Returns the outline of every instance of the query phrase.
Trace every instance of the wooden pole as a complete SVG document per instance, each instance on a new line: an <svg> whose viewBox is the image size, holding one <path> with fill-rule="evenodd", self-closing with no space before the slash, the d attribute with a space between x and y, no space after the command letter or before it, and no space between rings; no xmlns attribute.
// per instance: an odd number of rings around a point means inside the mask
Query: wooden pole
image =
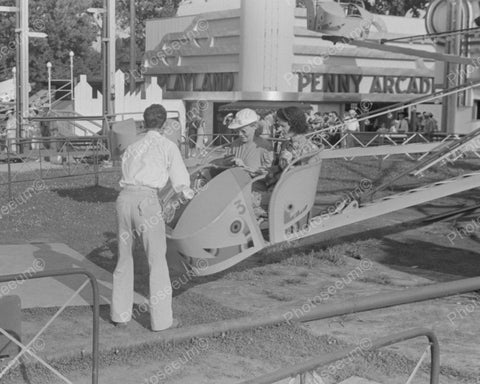
<svg viewBox="0 0 480 384"><path fill-rule="evenodd" d="M136 51L135 28L135 23L136 13L135 4L135 0L131 0L130 3L130 77L129 75L130 83L130 91L132 94L135 90L136 81L135 77L136 69Z"/></svg>

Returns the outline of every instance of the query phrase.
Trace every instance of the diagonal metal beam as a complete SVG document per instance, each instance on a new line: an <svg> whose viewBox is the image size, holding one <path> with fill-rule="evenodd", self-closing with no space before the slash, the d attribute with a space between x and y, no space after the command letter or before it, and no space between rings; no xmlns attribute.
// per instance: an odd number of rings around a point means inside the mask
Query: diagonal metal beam
<svg viewBox="0 0 480 384"><path fill-rule="evenodd" d="M373 49L383 51L430 59L438 61L455 63L465 65L478 65L476 58L470 58L432 52L423 51L421 50L403 47L383 44L371 41L360 41L338 36L322 36L322 39L330 41L334 43L340 43L347 44L363 48Z"/></svg>
<svg viewBox="0 0 480 384"><path fill-rule="evenodd" d="M14 358L9 364L0 374L0 378L4 376L10 368L14 366L18 362L20 358L24 353L28 354L34 358L42 364L49 369L61 379L65 382L69 384L74 384L65 377L57 370L36 354L27 346L24 345L18 341L7 332L4 329L0 328L0 333L1 333L12 342L21 348L21 353Z"/></svg>

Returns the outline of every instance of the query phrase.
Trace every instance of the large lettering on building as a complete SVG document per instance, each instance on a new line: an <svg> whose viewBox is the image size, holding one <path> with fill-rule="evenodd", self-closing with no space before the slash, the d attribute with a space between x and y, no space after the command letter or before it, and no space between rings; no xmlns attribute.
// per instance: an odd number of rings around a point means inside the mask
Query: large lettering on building
<svg viewBox="0 0 480 384"><path fill-rule="evenodd" d="M163 90L169 92L230 92L234 90L235 86L235 78L234 73L188 73L186 74L171 74L159 76L159 83Z"/></svg>
<svg viewBox="0 0 480 384"><path fill-rule="evenodd" d="M375 93L388 94L428 94L433 92L433 77L405 76L366 76L358 74L331 74L309 73L297 73L298 77L298 92L346 93L360 93L371 94Z"/></svg>

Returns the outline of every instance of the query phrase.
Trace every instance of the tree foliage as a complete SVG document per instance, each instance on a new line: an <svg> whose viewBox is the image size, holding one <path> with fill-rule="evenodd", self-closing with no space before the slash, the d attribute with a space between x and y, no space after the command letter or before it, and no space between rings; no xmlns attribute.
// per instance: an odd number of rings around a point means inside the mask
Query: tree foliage
<svg viewBox="0 0 480 384"><path fill-rule="evenodd" d="M368 10L373 13L389 15L396 16L405 16L410 9L413 17L420 17L420 10L424 10L428 7L429 0L375 0L373 1L366 1L365 5Z"/></svg>
<svg viewBox="0 0 480 384"><path fill-rule="evenodd" d="M30 31L43 32L47 34L47 38L30 38L29 51L30 60L29 65L31 82L41 82L47 80L47 73L46 62L52 62L52 76L55 80L59 78L70 79L70 51L74 52L74 75L84 73L91 76L100 76L101 55L92 48L92 44L98 37L99 29L92 16L85 11L92 5L92 0L29 0L29 25ZM5 55L0 55L0 62L6 71L7 77L10 68L15 67L15 52L18 46L15 42L15 17L2 18L0 29L0 46L13 48L2 51Z"/></svg>
<svg viewBox="0 0 480 384"><path fill-rule="evenodd" d="M146 33L145 29L147 20L157 18L172 17L176 14L178 7L182 0L134 0L135 6L135 31L136 53L137 60L141 57L145 51L145 45ZM130 37L122 39L118 39L116 47L117 49L117 67L125 71L129 70L130 50ZM124 30L130 30L130 6L131 0L118 0L116 8L117 16L117 27Z"/></svg>
<svg viewBox="0 0 480 384"><path fill-rule="evenodd" d="M181 0L157 0L153 1L149 0L135 0L135 35L137 47L143 52L145 48L145 32L146 20L157 18L171 17L175 15ZM117 13L117 19L118 27L125 29L129 29L130 23L130 6L131 0L118 0L116 9Z"/></svg>
<svg viewBox="0 0 480 384"><path fill-rule="evenodd" d="M405 16L410 9L413 17L419 17L421 13L419 11L424 10L428 7L429 0L366 0L364 2L365 8L369 11L373 13L379 14L399 16ZM305 0L296 0L297 7L305 8ZM348 0L344 0L344 2L348 2Z"/></svg>

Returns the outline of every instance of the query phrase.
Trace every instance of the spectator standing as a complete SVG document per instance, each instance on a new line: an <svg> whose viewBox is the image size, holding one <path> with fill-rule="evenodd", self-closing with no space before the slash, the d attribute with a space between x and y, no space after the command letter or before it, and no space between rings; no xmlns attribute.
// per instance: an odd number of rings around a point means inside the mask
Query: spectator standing
<svg viewBox="0 0 480 384"><path fill-rule="evenodd" d="M310 122L310 126L312 131L316 131L321 129L324 128L324 119L321 114L317 112L314 115Z"/></svg>
<svg viewBox="0 0 480 384"><path fill-rule="evenodd" d="M422 116L421 112L415 112L416 119L415 117L416 125L411 127L415 129L415 132L422 132L424 127L423 114Z"/></svg>
<svg viewBox="0 0 480 384"><path fill-rule="evenodd" d="M435 131L435 127L436 123L433 119L433 115L432 113L428 113L427 116L425 123L424 133L426 138L430 141L433 141L433 135Z"/></svg>
<svg viewBox="0 0 480 384"><path fill-rule="evenodd" d="M350 119L346 125L346 130L348 130L350 132L358 132L360 131L360 127L355 110L351 109L348 113L347 117Z"/></svg>
<svg viewBox="0 0 480 384"><path fill-rule="evenodd" d="M398 114L399 118L399 124L398 131L401 133L405 133L409 131L409 122L404 112L401 112Z"/></svg>
<svg viewBox="0 0 480 384"><path fill-rule="evenodd" d="M193 197L193 192L190 188L190 177L177 146L165 137L162 132L167 116L165 108L157 103L148 107L144 112L145 127L147 131L141 139L128 146L122 158L122 177L120 181L121 191L116 204L118 223L118 246L119 254L116 268L113 274L113 283L111 313L112 322L117 326L125 326L132 316L134 277L134 264L132 251L134 232L141 236L149 264L150 315L152 331L159 331L176 326L172 313L172 290L166 258L166 242L165 225L163 216L164 212L159 202L157 194L162 190L170 179L174 190L186 199Z"/></svg>
<svg viewBox="0 0 480 384"><path fill-rule="evenodd" d="M387 129L391 132L392 132L392 128L393 126L393 131L396 131L395 120L393 115L390 111L390 113L388 113L386 117L385 124L386 129Z"/></svg>
<svg viewBox="0 0 480 384"><path fill-rule="evenodd" d="M375 130L374 125L369 118L364 121L364 128L365 132L374 132Z"/></svg>
<svg viewBox="0 0 480 384"><path fill-rule="evenodd" d="M410 127L412 132L418 132L420 128L420 122L418 117L418 113L415 106L414 105L411 109L410 117L411 115L410 123Z"/></svg>
<svg viewBox="0 0 480 384"><path fill-rule="evenodd" d="M428 119L428 114L427 112L423 112L422 116L421 125L421 132L425 132L425 126Z"/></svg>
<svg viewBox="0 0 480 384"><path fill-rule="evenodd" d="M355 133L360 131L360 128L359 123L356 117L356 112L353 110L351 110L347 113L345 113L344 122L344 134L348 134L343 144L347 147L349 148L354 146L355 141L353 135Z"/></svg>
<svg viewBox="0 0 480 384"><path fill-rule="evenodd" d="M430 111L429 116L432 119L433 123L433 131L436 132L438 131L438 122L434 117L433 112L432 114Z"/></svg>

